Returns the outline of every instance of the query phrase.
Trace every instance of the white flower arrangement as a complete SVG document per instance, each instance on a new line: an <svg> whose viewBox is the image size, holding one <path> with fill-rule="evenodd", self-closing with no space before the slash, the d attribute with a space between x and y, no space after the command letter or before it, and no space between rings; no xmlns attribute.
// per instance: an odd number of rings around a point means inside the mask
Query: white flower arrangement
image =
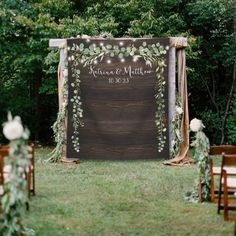
<svg viewBox="0 0 236 236"><path fill-rule="evenodd" d="M181 107L177 106L176 107L176 111L179 115L183 114L183 109Z"/></svg>
<svg viewBox="0 0 236 236"><path fill-rule="evenodd" d="M59 49L64 49L66 47L66 43L65 42L63 43L60 45L59 44Z"/></svg>
<svg viewBox="0 0 236 236"><path fill-rule="evenodd" d="M21 118L18 116L14 117L14 120L12 117L11 113L8 113L8 122L4 123L3 126L3 133L6 138L11 141L12 140L18 139L22 137L24 133L24 129L21 122Z"/></svg>
<svg viewBox="0 0 236 236"><path fill-rule="evenodd" d="M63 71L63 75L64 77L68 77L68 69L64 69Z"/></svg>
<svg viewBox="0 0 236 236"><path fill-rule="evenodd" d="M88 35L83 34L81 37L83 39L89 39L92 38ZM78 36L77 35L77 37L78 37Z"/></svg>
<svg viewBox="0 0 236 236"><path fill-rule="evenodd" d="M205 128L205 127L202 122L202 121L196 118L192 119L190 123L190 127L191 131L195 132L199 132L200 131L204 128Z"/></svg>

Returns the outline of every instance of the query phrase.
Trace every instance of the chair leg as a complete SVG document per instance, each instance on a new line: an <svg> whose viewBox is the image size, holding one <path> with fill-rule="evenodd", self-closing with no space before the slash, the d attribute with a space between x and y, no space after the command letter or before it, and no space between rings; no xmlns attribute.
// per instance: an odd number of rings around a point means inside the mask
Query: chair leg
<svg viewBox="0 0 236 236"><path fill-rule="evenodd" d="M210 160L210 187L211 201L213 204L215 201L215 195L214 182L213 167L213 163L211 159Z"/></svg>
<svg viewBox="0 0 236 236"><path fill-rule="evenodd" d="M199 177L198 190L199 202L202 202L202 189L201 180Z"/></svg>
<svg viewBox="0 0 236 236"><path fill-rule="evenodd" d="M35 196L35 157L34 148L32 147L33 152L32 153L32 190L31 191L33 196Z"/></svg>
<svg viewBox="0 0 236 236"><path fill-rule="evenodd" d="M221 205L221 201L222 187L222 174L220 177L219 189L218 194L218 206L217 213L220 214Z"/></svg>
<svg viewBox="0 0 236 236"><path fill-rule="evenodd" d="M235 220L234 227L234 236L236 236L236 222Z"/></svg>
<svg viewBox="0 0 236 236"><path fill-rule="evenodd" d="M29 200L31 196L31 169L29 166L29 170L27 174L26 172L27 180L27 186L28 194Z"/></svg>
<svg viewBox="0 0 236 236"><path fill-rule="evenodd" d="M35 195L35 168L33 165L32 176L32 191L34 197Z"/></svg>
<svg viewBox="0 0 236 236"><path fill-rule="evenodd" d="M225 172L223 172L224 186L224 220L227 221L229 220L228 213L228 196L227 181L227 177Z"/></svg>

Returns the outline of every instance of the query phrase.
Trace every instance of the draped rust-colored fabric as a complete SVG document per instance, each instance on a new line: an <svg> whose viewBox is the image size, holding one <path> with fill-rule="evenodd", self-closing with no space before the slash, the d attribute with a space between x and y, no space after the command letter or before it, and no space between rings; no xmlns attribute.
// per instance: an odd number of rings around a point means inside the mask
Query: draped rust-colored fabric
<svg viewBox="0 0 236 236"><path fill-rule="evenodd" d="M63 92L64 92L63 90L64 80L62 75L61 62L60 62L58 66L58 97L59 105L59 109L61 108L64 101L64 97Z"/></svg>
<svg viewBox="0 0 236 236"><path fill-rule="evenodd" d="M189 156L189 121L188 100L187 84L186 71L186 62L185 49L181 48L182 49L177 49L177 53L178 75L178 88L179 98L180 96L183 112L183 116L181 122L181 128L180 130L183 141L180 146L179 152L176 157L172 159L165 162L164 163L164 164L175 165L184 165L189 164L193 161L192 160Z"/></svg>

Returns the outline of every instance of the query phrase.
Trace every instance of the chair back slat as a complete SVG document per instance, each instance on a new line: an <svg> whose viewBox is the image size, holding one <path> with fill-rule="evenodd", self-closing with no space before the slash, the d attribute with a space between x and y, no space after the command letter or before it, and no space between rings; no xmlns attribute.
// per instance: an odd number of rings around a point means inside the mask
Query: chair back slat
<svg viewBox="0 0 236 236"><path fill-rule="evenodd" d="M225 166L236 166L236 154L232 155L223 154L222 164L223 168Z"/></svg>
<svg viewBox="0 0 236 236"><path fill-rule="evenodd" d="M1 157L5 157L9 155L9 146L1 146L0 149L0 154L3 156Z"/></svg>
<svg viewBox="0 0 236 236"><path fill-rule="evenodd" d="M0 185L3 185L4 181L4 170L3 172L4 168L4 157L8 156L9 150L10 149L6 146L2 146L1 148L0 146Z"/></svg>
<svg viewBox="0 0 236 236"><path fill-rule="evenodd" d="M229 154L236 154L236 146L230 145L221 145L217 146L211 146L210 148L209 155L221 155L222 153Z"/></svg>

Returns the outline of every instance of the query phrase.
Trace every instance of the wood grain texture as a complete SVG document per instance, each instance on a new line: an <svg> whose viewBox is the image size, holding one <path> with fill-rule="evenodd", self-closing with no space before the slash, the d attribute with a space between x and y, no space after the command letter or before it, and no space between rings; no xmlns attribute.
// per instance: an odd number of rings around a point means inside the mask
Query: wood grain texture
<svg viewBox="0 0 236 236"><path fill-rule="evenodd" d="M146 144L138 145L128 145L120 146L116 145L110 146L112 145L96 144L83 144L81 147L80 155L87 158L82 158L84 159L105 160L127 160L148 159L156 159L159 157L155 154L157 153L156 148L155 146L151 144L145 145ZM162 158L168 158L168 156L162 156ZM72 156L68 156L69 159ZM96 155L93 154L96 153Z"/></svg>
<svg viewBox="0 0 236 236"><path fill-rule="evenodd" d="M157 92L155 86L155 68L151 68L145 64L144 59L134 63L131 57L125 58L125 63L123 63L116 57L112 58L112 63L108 65L106 56L103 61L92 67L94 68L80 66L81 72L81 93L82 107L84 111L84 127L80 127L80 152L76 153L71 142L71 137L73 133L72 120L72 104L70 101L68 108L67 158L95 159L114 160L147 159L169 158L168 127L168 85L166 82L165 93L165 117L163 121L166 125L167 129L166 133L167 141L163 151L160 153L157 152L157 144L158 140L155 122L156 105L154 96ZM103 42L105 44L117 45L122 41L125 47L130 44L134 44L137 48L145 40L139 39L135 41L131 39L115 40L95 39L90 39L89 43L84 39L69 39L67 43L69 47L74 43L79 43L83 42L86 45ZM146 42L151 44L159 42L164 46L169 44L169 39L145 39ZM72 96L74 90L70 85L74 79L71 75L71 63L69 63L69 101ZM94 75L90 72L98 69L112 74L108 75ZM117 68L125 73L113 76L111 71L113 71ZM167 83L168 81L168 67L166 66L164 74ZM117 77L121 83L110 83L110 79L116 80ZM133 69L133 75L128 74L128 68ZM169 57L167 52L166 59ZM145 71L149 71L146 75ZM140 73L134 74L138 71Z"/></svg>

